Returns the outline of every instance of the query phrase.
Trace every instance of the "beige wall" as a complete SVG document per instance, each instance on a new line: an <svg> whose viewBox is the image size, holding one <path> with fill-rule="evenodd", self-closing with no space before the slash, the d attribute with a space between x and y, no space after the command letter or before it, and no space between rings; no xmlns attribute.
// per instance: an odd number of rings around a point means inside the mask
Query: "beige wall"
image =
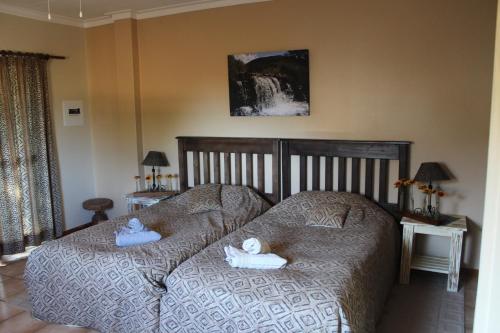
<svg viewBox="0 0 500 333"><path fill-rule="evenodd" d="M85 70L85 35L83 29L27 19L8 15L0 14L0 49L34 52L39 52L67 56L66 60L50 60L49 65L49 80L52 108L61 173L65 216L67 229L89 222L91 217L90 213L82 209L81 204L84 200L94 196L94 183L91 146L90 125L88 114L85 114L85 125L81 127L63 127L62 100L83 100L85 109L87 105L87 86Z"/></svg>
<svg viewBox="0 0 500 333"><path fill-rule="evenodd" d="M223 8L138 21L137 28L143 151L155 149L165 151L172 165L168 172L178 171L176 135L250 136L398 140L413 140L411 171L413 176L422 161L439 161L445 163L458 179L442 185L451 195L443 200L443 212L465 214L470 218L470 230L466 240L464 260L467 266L477 267L480 242L484 196L495 17L495 0L400 1L390 0L371 2L316 0L275 0L264 3ZM310 49L311 117L265 118L230 118L228 106L227 55L239 52L306 48ZM117 28L116 24L87 31L89 50L93 48L103 56L90 56L89 65L94 73L90 75L91 93L95 92L99 99L113 103L106 91L116 85L113 75L114 57L129 56L112 50ZM119 134L104 133L109 129L96 119L94 133L95 143L109 146L96 156L96 174L107 169L105 184L122 183L121 192L134 189L133 182L129 180L137 163L133 156L121 159L120 172L112 174L110 166L100 157L117 158L116 150L98 137L110 140L128 140L134 126ZM447 241L421 239L421 251L447 256ZM93 114L102 114L111 120L123 114L105 103L101 105L94 104ZM93 87L96 78L102 81ZM106 186L107 193L114 191Z"/></svg>
<svg viewBox="0 0 500 333"><path fill-rule="evenodd" d="M110 217L126 214L126 203L124 195L135 190L135 182L132 178L139 173L139 160L142 160L142 142L140 122L139 88L136 30L136 22L129 20L122 20L112 24L86 30L89 87L91 119L92 125L92 139L94 150L94 161L96 188L96 195L112 198L114 202L114 208L108 212Z"/></svg>

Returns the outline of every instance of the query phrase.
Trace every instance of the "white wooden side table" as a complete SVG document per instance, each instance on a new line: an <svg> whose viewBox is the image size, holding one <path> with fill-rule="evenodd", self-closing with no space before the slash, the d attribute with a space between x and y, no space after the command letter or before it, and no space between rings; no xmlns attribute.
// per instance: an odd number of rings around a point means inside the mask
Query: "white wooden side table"
<svg viewBox="0 0 500 333"><path fill-rule="evenodd" d="M166 191L164 192L136 192L128 194L124 197L128 200L128 212L130 213L136 210L153 205L167 199L173 197L179 193L175 191Z"/></svg>
<svg viewBox="0 0 500 333"><path fill-rule="evenodd" d="M465 216L453 215L456 219L450 223L445 225L436 226L428 224L405 217L403 217L401 223L403 226L403 238L400 273L400 284L408 284L410 280L410 275L411 269L422 270L441 273L448 274L447 290L453 292L458 290L463 238L464 232L467 232L467 224ZM415 234L421 234L443 236L451 238L450 244L449 257L444 257L420 256L413 255L414 249Z"/></svg>

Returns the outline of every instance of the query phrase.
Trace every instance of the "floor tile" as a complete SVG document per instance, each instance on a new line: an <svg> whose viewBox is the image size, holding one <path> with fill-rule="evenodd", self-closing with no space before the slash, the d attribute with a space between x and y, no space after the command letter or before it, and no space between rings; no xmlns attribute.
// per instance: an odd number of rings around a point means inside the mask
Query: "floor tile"
<svg viewBox="0 0 500 333"><path fill-rule="evenodd" d="M0 274L4 276L13 277L18 277L23 275L26 262L26 260L22 260L11 263L10 263L5 266L1 266L0 269Z"/></svg>
<svg viewBox="0 0 500 333"><path fill-rule="evenodd" d="M25 287L24 282L23 280L15 279L9 278L11 279L5 279L1 282L0 283L0 299L8 301L10 299L14 296L21 293L25 291Z"/></svg>
<svg viewBox="0 0 500 333"><path fill-rule="evenodd" d="M3 321L20 313L24 310L16 306L8 304L2 301L0 301L0 321Z"/></svg>
<svg viewBox="0 0 500 333"><path fill-rule="evenodd" d="M22 312L0 323L0 333L34 333L47 325L47 323L32 318L28 312Z"/></svg>
<svg viewBox="0 0 500 333"><path fill-rule="evenodd" d="M18 294L16 294L8 298L7 301L8 303L21 308L26 311L31 312L31 305L27 294L26 291L25 291Z"/></svg>

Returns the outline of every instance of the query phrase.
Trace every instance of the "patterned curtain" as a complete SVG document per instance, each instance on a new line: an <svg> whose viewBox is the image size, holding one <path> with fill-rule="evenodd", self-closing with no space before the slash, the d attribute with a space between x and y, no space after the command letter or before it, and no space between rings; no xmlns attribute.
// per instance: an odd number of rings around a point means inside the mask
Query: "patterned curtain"
<svg viewBox="0 0 500 333"><path fill-rule="evenodd" d="M31 56L0 55L0 234L0 251L5 255L24 252L26 246L38 245L43 241L53 239L62 235L63 229L62 199L60 188L58 164L50 110L47 77L47 59Z"/></svg>

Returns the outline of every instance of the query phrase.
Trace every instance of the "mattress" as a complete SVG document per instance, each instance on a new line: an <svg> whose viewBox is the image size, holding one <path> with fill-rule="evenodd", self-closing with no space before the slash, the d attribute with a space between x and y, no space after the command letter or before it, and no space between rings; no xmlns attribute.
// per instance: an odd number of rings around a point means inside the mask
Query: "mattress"
<svg viewBox="0 0 500 333"><path fill-rule="evenodd" d="M216 242L180 265L166 280L168 292L161 302L161 332L374 332L376 323L395 276L399 235L397 225L391 216L375 204L357 194L328 192L302 192L285 200L243 227ZM256 236L266 239L270 244L273 252L289 260L286 268L279 270L232 269L224 260L224 245L240 246L245 239ZM330 228L306 225L306 212L321 200L333 205L339 203L348 204L356 214L349 214L343 228Z"/></svg>
<svg viewBox="0 0 500 333"><path fill-rule="evenodd" d="M222 210L190 215L185 213L196 188L176 197L132 214L116 218L40 246L28 258L25 274L25 281L35 317L50 322L88 327L103 332L159 332L159 301L166 292L165 285L167 276L181 263L207 246L242 226L269 208L268 204L247 187L222 185L221 194ZM164 237L160 241L144 245L120 248L115 245L114 231L125 225L131 217L136 217L151 229L159 232Z"/></svg>

